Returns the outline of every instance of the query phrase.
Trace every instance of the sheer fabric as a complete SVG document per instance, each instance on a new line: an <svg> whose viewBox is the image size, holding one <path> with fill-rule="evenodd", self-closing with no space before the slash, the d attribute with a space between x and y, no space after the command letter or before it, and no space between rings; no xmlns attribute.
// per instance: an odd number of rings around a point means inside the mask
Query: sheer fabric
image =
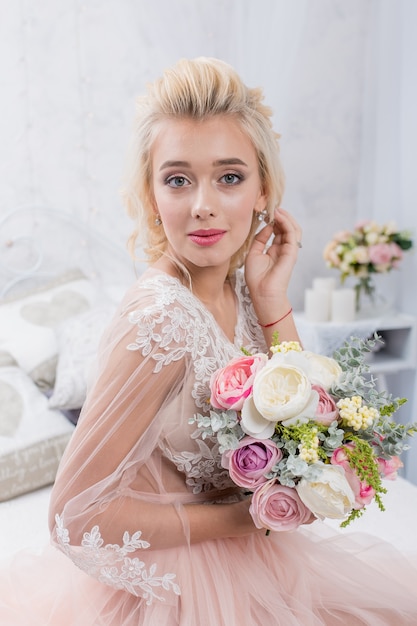
<svg viewBox="0 0 417 626"><path fill-rule="evenodd" d="M291 533L274 533L190 543L190 507L222 507L243 497L222 469L216 440L203 439L190 420L196 412L208 411L209 382L212 372L245 349L267 351L240 271L234 281L237 319L234 343L230 342L202 303L176 279L151 268L131 287L102 341L94 382L73 437L62 461L51 498L50 519L53 545L40 556L22 555L0 573L0 624L113 625L248 626L362 624L408 624L417 619L416 598L417 570L392 548L367 537L343 539L328 532L321 537L307 528ZM44 581L34 591L33 578Z"/></svg>

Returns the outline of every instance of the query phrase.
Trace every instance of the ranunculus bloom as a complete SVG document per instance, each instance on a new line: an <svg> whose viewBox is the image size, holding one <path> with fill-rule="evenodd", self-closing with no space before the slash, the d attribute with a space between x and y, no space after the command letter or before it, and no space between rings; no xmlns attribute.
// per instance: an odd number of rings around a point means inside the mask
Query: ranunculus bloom
<svg viewBox="0 0 417 626"><path fill-rule="evenodd" d="M221 409L241 410L244 400L250 395L254 378L256 374L266 363L269 358L264 354L260 353L252 356L243 356L234 358L223 368L217 371L212 375L210 383L211 393L210 402L214 408Z"/></svg>
<svg viewBox="0 0 417 626"><path fill-rule="evenodd" d="M311 367L310 379L313 384L319 385L327 391L331 388L332 384L336 382L340 377L342 373L342 369L335 359L308 351L304 351L303 354L309 360Z"/></svg>
<svg viewBox="0 0 417 626"><path fill-rule="evenodd" d="M354 494L355 502L353 508L360 509L369 504L373 499L375 495L375 490L365 481L361 481L356 473L349 463L348 457L344 448L345 447L353 449L354 445L349 442L346 446L336 449L331 458L331 464L333 465L342 467L345 473L346 479L349 483Z"/></svg>
<svg viewBox="0 0 417 626"><path fill-rule="evenodd" d="M397 477L397 473L399 468L403 467L403 463L398 456L394 456L387 460L380 458L377 459L378 466L378 470L381 476L390 480L395 480Z"/></svg>
<svg viewBox="0 0 417 626"><path fill-rule="evenodd" d="M338 415L338 410L336 404L334 400L327 392L324 388L318 385L312 385L313 390L317 391L319 397L316 411L315 420L317 422L327 426L337 419Z"/></svg>
<svg viewBox="0 0 417 626"><path fill-rule="evenodd" d="M254 523L257 528L264 528L275 531L291 531L295 530L302 524L311 522L315 517L309 509L300 499L295 489L282 485L274 480L272 480L257 488L253 495L250 510Z"/></svg>
<svg viewBox="0 0 417 626"><path fill-rule="evenodd" d="M342 468L336 467L319 462L314 466L320 466L321 471L318 479L312 482L303 477L296 487L299 496L304 503L315 515L321 519L327 518L334 519L343 519L350 513L355 503L355 496Z"/></svg>
<svg viewBox="0 0 417 626"><path fill-rule="evenodd" d="M282 355L278 354L272 357L267 364L258 373L253 383L252 396L245 401L242 408L241 425L244 432L257 438L268 438L274 433L274 424L300 415L309 402L312 393L310 381L304 372L299 367L283 362Z"/></svg>
<svg viewBox="0 0 417 626"><path fill-rule="evenodd" d="M253 491L258 485L265 483L268 479L264 476L282 459L282 452L271 439L260 441L250 437L246 437L239 442L238 448L224 452L222 458L222 466L229 470L230 476L237 485Z"/></svg>

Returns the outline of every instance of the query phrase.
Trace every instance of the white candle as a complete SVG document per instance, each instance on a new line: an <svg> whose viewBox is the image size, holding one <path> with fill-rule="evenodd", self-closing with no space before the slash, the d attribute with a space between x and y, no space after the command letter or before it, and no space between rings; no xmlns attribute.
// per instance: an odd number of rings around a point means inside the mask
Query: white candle
<svg viewBox="0 0 417 626"><path fill-rule="evenodd" d="M308 321L317 323L329 321L330 315L331 295L331 291L327 289L305 289L305 299L304 304L305 316Z"/></svg>
<svg viewBox="0 0 417 626"><path fill-rule="evenodd" d="M344 289L337 289L331 292L331 321L338 323L348 323L355 320L355 290L346 288Z"/></svg>
<svg viewBox="0 0 417 626"><path fill-rule="evenodd" d="M336 279L333 277L317 277L313 279L313 284L312 282L313 289L322 290L329 290L331 291L336 288Z"/></svg>

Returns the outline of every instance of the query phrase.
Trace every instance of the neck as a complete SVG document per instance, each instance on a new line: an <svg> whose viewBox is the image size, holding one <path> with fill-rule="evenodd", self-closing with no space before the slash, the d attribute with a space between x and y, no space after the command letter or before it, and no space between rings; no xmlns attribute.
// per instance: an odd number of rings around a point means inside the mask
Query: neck
<svg viewBox="0 0 417 626"><path fill-rule="evenodd" d="M162 256L153 266L160 269L170 275L180 279L193 293L197 297L210 309L210 305L217 305L222 303L225 284L227 282L228 266L207 267L203 268L189 265L185 265L168 256Z"/></svg>
<svg viewBox="0 0 417 626"><path fill-rule="evenodd" d="M204 305L208 311L210 311L225 334L232 343L234 341L234 337L237 315L236 301L234 291L227 279L228 267L211 267L207 268L185 267L189 276L184 277L184 271L180 271L180 265L177 265L174 260L166 257L161 257L153 266L159 269L170 275L180 279Z"/></svg>

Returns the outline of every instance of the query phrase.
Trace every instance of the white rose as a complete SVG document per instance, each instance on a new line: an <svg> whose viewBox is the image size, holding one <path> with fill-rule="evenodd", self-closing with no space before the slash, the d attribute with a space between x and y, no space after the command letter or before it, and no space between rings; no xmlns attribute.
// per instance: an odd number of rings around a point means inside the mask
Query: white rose
<svg viewBox="0 0 417 626"><path fill-rule="evenodd" d="M296 488L299 496L302 501L315 515L321 519L327 518L334 519L344 519L351 511L355 503L355 496L345 476L343 468L331 465L326 465L320 462L313 465L312 467L316 468L320 466L320 474L318 480L312 481L302 478Z"/></svg>
<svg viewBox="0 0 417 626"><path fill-rule="evenodd" d="M355 261L360 264L364 264L369 262L369 257L368 248L364 246L359 246L355 249L354 258L355 256Z"/></svg>
<svg viewBox="0 0 417 626"><path fill-rule="evenodd" d="M374 232L374 231L366 234L365 238L367 245L374 245L379 242L380 237L378 232Z"/></svg>
<svg viewBox="0 0 417 626"><path fill-rule="evenodd" d="M389 221L386 225L385 223L384 231L387 236L394 234L397 230L397 225L395 221Z"/></svg>
<svg viewBox="0 0 417 626"><path fill-rule="evenodd" d="M311 383L319 385L327 391L331 388L332 384L338 381L342 373L342 369L335 359L308 351L304 351L303 353L310 363L310 377Z"/></svg>
<svg viewBox="0 0 417 626"><path fill-rule="evenodd" d="M257 373L253 385L252 396L244 402L241 415L241 426L244 432L254 437L263 438L270 437L274 431L274 424L300 415L305 407L309 404L312 392L311 384L306 374L301 368L283 361L282 355L277 354L272 357L267 365Z"/></svg>

